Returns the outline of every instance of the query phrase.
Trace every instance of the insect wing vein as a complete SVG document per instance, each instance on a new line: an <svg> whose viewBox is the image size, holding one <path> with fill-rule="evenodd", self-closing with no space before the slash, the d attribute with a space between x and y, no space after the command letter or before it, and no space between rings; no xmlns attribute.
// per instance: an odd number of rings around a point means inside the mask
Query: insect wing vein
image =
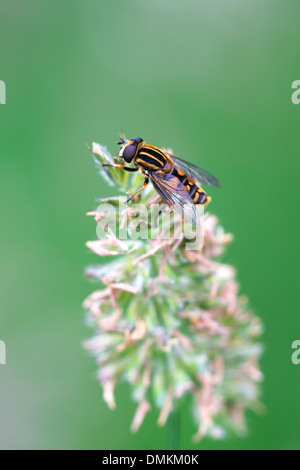
<svg viewBox="0 0 300 470"><path fill-rule="evenodd" d="M204 170L191 163L185 161L169 153L167 154L172 158L176 165L177 166L185 172L186 172L188 176L190 176L201 183L211 186L220 187L221 185L217 178L216 178L212 175Z"/></svg>
<svg viewBox="0 0 300 470"><path fill-rule="evenodd" d="M192 199L187 191L184 186L177 177L171 175L165 174L161 174L157 172L154 172L149 175L157 192L158 192L163 199L169 201L172 206L180 213L184 220L185 220L193 225L199 225L199 220L195 205L194 204Z"/></svg>

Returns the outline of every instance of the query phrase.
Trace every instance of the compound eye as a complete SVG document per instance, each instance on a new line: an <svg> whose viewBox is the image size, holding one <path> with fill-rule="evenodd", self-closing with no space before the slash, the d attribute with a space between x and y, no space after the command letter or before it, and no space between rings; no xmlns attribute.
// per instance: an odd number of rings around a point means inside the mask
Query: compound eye
<svg viewBox="0 0 300 470"><path fill-rule="evenodd" d="M143 142L143 139L138 137L135 137L130 140L133 141L137 143L139 143Z"/></svg>
<svg viewBox="0 0 300 470"><path fill-rule="evenodd" d="M126 162L130 163L134 157L137 150L136 146L134 145L129 145L127 146L126 146L123 152L123 158L124 158Z"/></svg>

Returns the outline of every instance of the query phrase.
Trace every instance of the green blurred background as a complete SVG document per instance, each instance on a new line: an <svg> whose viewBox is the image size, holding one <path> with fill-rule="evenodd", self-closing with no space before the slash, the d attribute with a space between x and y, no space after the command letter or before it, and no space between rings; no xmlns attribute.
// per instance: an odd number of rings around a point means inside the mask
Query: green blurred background
<svg viewBox="0 0 300 470"><path fill-rule="evenodd" d="M223 442L204 440L196 446L189 439L195 431L188 405L182 415L182 449L277 449L300 448L300 367L291 363L291 341L300 338L299 305L299 178L300 174L299 141L300 107L291 103L291 83L300 78L299 55L299 1L253 0L212 1L188 0L132 0L108 2L92 0L80 1L0 0L0 77L7 85L7 104L0 106L0 147L1 161L0 184L1 217L0 248L0 286L1 300L0 337L7 345L7 366L0 365L0 448L164 449L166 431L156 427L157 411L149 415L138 434L130 434L129 427L135 408L126 385L117 387L117 410L109 411L102 399L102 393L96 379L96 363L80 346L92 333L84 324L82 301L95 287L83 277L84 266L96 260L85 247L86 240L95 238L95 222L84 214L94 206L93 198L115 194L98 175L84 144L95 140L107 145L114 154L117 150L116 141L121 129L129 136L138 135L159 146L171 146L178 155L207 169L223 181L222 190L210 190L213 200L210 209L219 216L226 230L234 233L235 239L224 259L237 267L242 292L249 295L254 312L263 319L265 351L261 364L265 375L262 400L267 410L260 416L248 414L249 434L241 439L231 435Z"/></svg>

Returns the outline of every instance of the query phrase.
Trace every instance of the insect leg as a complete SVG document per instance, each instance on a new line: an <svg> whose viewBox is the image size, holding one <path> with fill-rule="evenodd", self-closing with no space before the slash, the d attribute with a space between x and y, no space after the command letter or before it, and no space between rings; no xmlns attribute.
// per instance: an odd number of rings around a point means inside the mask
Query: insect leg
<svg viewBox="0 0 300 470"><path fill-rule="evenodd" d="M146 178L145 178L143 186L131 196L130 197L127 201L127 204L130 200L131 202L140 192L146 188L149 183L149 178L147 175Z"/></svg>
<svg viewBox="0 0 300 470"><path fill-rule="evenodd" d="M162 203L166 203L169 207L170 209L167 211L165 211L166 214L170 214L174 213L174 210L172 208L172 204L171 202L167 200L162 198Z"/></svg>
<svg viewBox="0 0 300 470"><path fill-rule="evenodd" d="M119 168L125 171L130 172L134 172L138 171L138 168L127 167L121 164L110 164L102 163L102 166L105 167L112 167Z"/></svg>

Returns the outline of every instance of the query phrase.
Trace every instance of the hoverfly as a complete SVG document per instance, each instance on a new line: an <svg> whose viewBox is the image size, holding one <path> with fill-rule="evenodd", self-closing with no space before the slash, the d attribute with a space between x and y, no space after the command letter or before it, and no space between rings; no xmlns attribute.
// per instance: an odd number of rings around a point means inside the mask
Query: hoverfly
<svg viewBox="0 0 300 470"><path fill-rule="evenodd" d="M118 155L128 164L133 163L135 167L131 167L121 164L103 164L103 166L113 166L129 172L140 171L145 177L144 184L129 200L133 199L148 185L150 180L157 192L165 202L179 212L184 219L194 225L198 225L198 221L196 207L199 204L207 204L212 200L201 187L198 183L201 183L212 186L221 187L220 183L216 178L205 171L192 164L185 161L155 146L145 143L143 138L135 137L128 140L121 138L117 145L121 145Z"/></svg>

